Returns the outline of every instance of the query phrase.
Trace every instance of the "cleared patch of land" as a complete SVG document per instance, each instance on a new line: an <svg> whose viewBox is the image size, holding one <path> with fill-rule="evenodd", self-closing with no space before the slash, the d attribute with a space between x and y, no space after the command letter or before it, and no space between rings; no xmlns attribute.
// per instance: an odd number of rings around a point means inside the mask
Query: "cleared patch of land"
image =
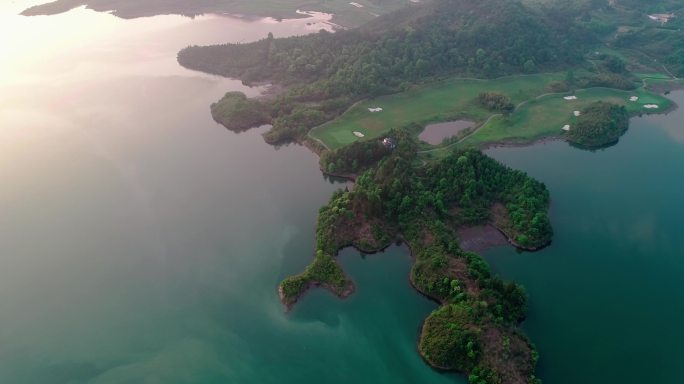
<svg viewBox="0 0 684 384"><path fill-rule="evenodd" d="M349 144L359 139L352 133L355 131L363 133L366 139L376 138L393 128L402 127L412 123L424 125L434 122L441 122L460 119L466 119L482 123L493 114L477 104L475 99L482 92L498 92L508 95L515 105L543 94L549 83L564 79L564 73L511 76L490 80L466 79L452 79L415 87L409 91L359 102L339 118L312 130L310 136L324 143L328 148L333 149ZM367 108L382 107L382 112L370 113Z"/></svg>
<svg viewBox="0 0 684 384"><path fill-rule="evenodd" d="M482 225L478 226L468 226L462 227L457 230L459 241L459 245L463 250L480 254L492 248L500 246L509 245L507 238L497 229L491 225Z"/></svg>

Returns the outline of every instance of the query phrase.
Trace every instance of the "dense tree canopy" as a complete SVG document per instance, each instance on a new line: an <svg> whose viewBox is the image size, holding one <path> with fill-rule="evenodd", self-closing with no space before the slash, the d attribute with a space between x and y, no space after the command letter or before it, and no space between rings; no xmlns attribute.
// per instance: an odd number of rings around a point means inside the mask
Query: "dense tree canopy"
<svg viewBox="0 0 684 384"><path fill-rule="evenodd" d="M483 92L478 95L477 101L480 105L492 111L503 113L508 113L512 112L515 108L511 101L510 97L501 93L497 92Z"/></svg>
<svg viewBox="0 0 684 384"><path fill-rule="evenodd" d="M581 116L578 117L575 125L570 130L567 135L567 139L572 143L583 147L594 148L611 144L617 142L620 136L626 132L629 122L629 116L625 107L599 101L590 105L581 111Z"/></svg>

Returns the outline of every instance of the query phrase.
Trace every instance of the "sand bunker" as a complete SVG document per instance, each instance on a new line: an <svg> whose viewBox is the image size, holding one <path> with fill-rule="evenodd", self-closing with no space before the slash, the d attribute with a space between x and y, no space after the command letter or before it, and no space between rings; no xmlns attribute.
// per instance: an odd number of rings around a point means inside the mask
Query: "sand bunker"
<svg viewBox="0 0 684 384"><path fill-rule="evenodd" d="M358 3L354 2L350 2L349 4L355 7L359 8L363 8L364 6Z"/></svg>
<svg viewBox="0 0 684 384"><path fill-rule="evenodd" d="M564 99L569 101L570 100L577 100L577 96L565 96Z"/></svg>
<svg viewBox="0 0 684 384"><path fill-rule="evenodd" d="M573 113L576 117L581 115L581 112L579 111L574 111Z"/></svg>
<svg viewBox="0 0 684 384"><path fill-rule="evenodd" d="M567 132L568 131L570 130L570 125L564 125L562 128L562 130Z"/></svg>
<svg viewBox="0 0 684 384"><path fill-rule="evenodd" d="M629 100L633 102L635 102L640 98L636 96L635 96L631 96Z"/></svg>
<svg viewBox="0 0 684 384"><path fill-rule="evenodd" d="M367 111L374 113L374 112L378 112L383 111L383 109L379 107L372 107L367 109L369 110Z"/></svg>
<svg viewBox="0 0 684 384"><path fill-rule="evenodd" d="M658 105L654 104L648 104L644 105L644 108L651 109L658 109L659 107Z"/></svg>
<svg viewBox="0 0 684 384"><path fill-rule="evenodd" d="M356 131L353 132L353 133L356 137L363 138L365 135L363 133Z"/></svg>

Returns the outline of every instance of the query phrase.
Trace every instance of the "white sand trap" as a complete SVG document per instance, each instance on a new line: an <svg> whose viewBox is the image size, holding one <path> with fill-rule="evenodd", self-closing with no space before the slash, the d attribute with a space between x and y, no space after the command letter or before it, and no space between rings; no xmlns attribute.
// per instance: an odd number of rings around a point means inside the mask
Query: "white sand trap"
<svg viewBox="0 0 684 384"><path fill-rule="evenodd" d="M365 135L363 133L356 131L353 132L353 133L356 137L363 138Z"/></svg>
<svg viewBox="0 0 684 384"><path fill-rule="evenodd" d="M564 99L569 101L570 100L577 100L577 97L573 95L574 96L565 96Z"/></svg>
<svg viewBox="0 0 684 384"><path fill-rule="evenodd" d="M362 8L364 7L363 5L356 2L350 2L349 4L353 6L358 8Z"/></svg>
<svg viewBox="0 0 684 384"><path fill-rule="evenodd" d="M369 111L373 113L376 112L384 111L383 110L383 109L379 107L375 107L373 108L368 108Z"/></svg>
<svg viewBox="0 0 684 384"><path fill-rule="evenodd" d="M639 97L635 96L631 96L629 100L633 102L634 102L638 101Z"/></svg>
<svg viewBox="0 0 684 384"><path fill-rule="evenodd" d="M659 107L658 105L654 104L648 104L644 105L645 108L650 109L658 109Z"/></svg>
<svg viewBox="0 0 684 384"><path fill-rule="evenodd" d="M576 117L581 115L581 111L574 111L573 113Z"/></svg>
<svg viewBox="0 0 684 384"><path fill-rule="evenodd" d="M567 132L568 131L570 130L570 125L564 125L562 128L562 130Z"/></svg>

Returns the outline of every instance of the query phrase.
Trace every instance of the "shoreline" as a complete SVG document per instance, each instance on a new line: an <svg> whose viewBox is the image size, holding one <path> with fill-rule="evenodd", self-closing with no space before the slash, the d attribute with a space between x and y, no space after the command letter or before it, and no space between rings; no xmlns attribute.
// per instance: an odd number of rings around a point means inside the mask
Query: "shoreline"
<svg viewBox="0 0 684 384"><path fill-rule="evenodd" d="M502 229L493 222L490 222L483 225L477 226L462 226L456 229L459 246L463 251L476 253L480 255L490 249L500 246L510 246L521 251L532 252L537 252L549 246L551 241L536 247L526 247L517 243ZM290 311L295 304L313 288L324 288L339 298L343 300L349 297L356 292L356 285L352 278L347 276L348 282L342 291L338 291L328 284L317 281L311 281L307 285L299 294L290 301L286 301L281 285L278 283L277 290L278 296L281 303L285 308L286 313ZM417 259L413 250L410 245L402 235L398 235L392 240L378 248L371 248L365 249L358 244L351 243L340 247L334 256L336 263L339 252L348 248L352 248L358 252L367 255L371 255L385 252L390 246L400 246L405 245L409 252L412 261L411 268L412 269ZM461 247L461 242L477 241L483 233L479 232L472 233L464 239L461 235L463 230L468 230L475 228L487 228L495 231L500 235L500 239L495 243L485 245L476 251L467 247ZM413 280L411 272L409 275L409 284L419 293L429 299L441 305L445 305L443 301L431 296L419 289Z"/></svg>
<svg viewBox="0 0 684 384"><path fill-rule="evenodd" d="M285 308L285 313L289 313L296 303L304 297L308 292L314 288L324 288L340 299L343 300L351 296L356 290L356 285L352 279L349 279L343 291L339 292L332 288L329 284L316 281L309 282L304 290L297 296L290 301L286 302L282 286L278 283L277 290L279 300Z"/></svg>
<svg viewBox="0 0 684 384"><path fill-rule="evenodd" d="M251 83L247 86L252 87L264 87L265 89L257 96L253 98L254 100L265 101L271 101L275 99L287 91L286 87L279 83L271 81L264 81L260 82Z"/></svg>
<svg viewBox="0 0 684 384"><path fill-rule="evenodd" d="M298 302L313 288L324 288L342 300L346 299L356 292L356 283L347 275L348 281L343 290L339 292L327 283L322 283L318 281L310 281L307 285L298 295L288 302L285 299L284 293L282 289L282 285L278 284L277 289L278 296L281 303L285 308L286 313L290 311L294 305ZM397 242L401 241L401 244L406 244L403 239L403 238L399 237L380 248L374 249L363 249L360 245L354 244L350 244L340 247L334 257L336 263L339 252L348 248L352 248L361 253L367 255L371 255L381 253L383 252L393 245L397 245ZM411 254L412 259L414 259L412 252Z"/></svg>

